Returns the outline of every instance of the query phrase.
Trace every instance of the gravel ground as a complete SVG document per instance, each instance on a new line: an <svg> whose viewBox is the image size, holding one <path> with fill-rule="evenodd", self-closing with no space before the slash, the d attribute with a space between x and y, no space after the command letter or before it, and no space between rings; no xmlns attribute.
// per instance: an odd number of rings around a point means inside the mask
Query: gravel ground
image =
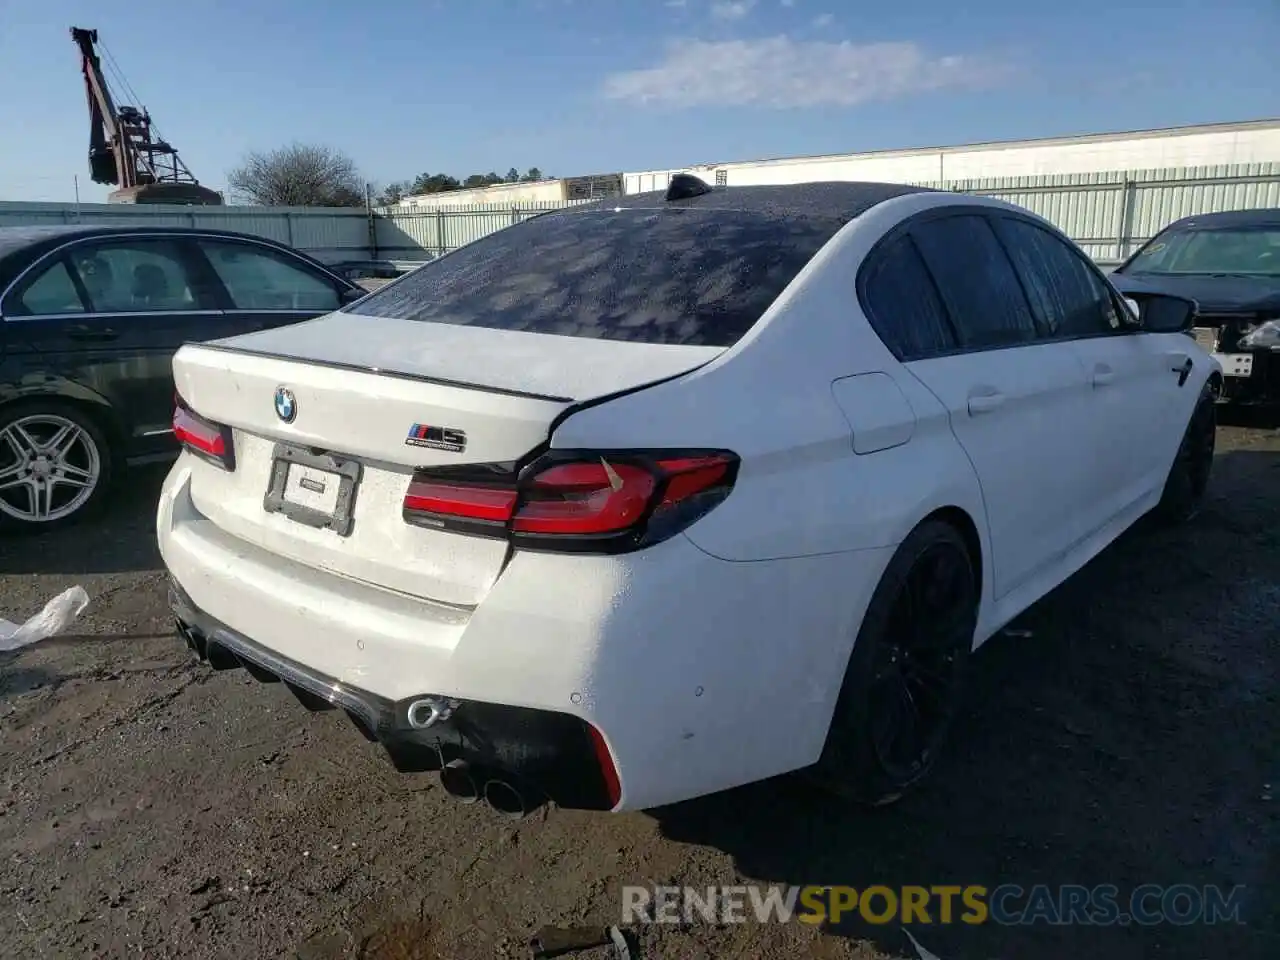
<svg viewBox="0 0 1280 960"><path fill-rule="evenodd" d="M894 808L872 812L842 808L785 778L659 811L615 816L545 810L518 824L446 797L432 776L397 775L339 714L308 714L279 686L258 686L241 671L214 674L195 664L171 634L151 525L151 507L162 472L141 473L107 520L50 536L0 543L0 616L22 620L67 585L83 584L93 601L73 633L0 658L0 953L11 957L86 956L477 958L528 957L527 938L540 924L617 923L622 884L1036 884L1245 884L1244 926L1068 927L937 926L913 931L940 958L1280 958L1280 708L1280 431L1256 425L1222 428L1212 496L1201 515L1182 530L1132 533L1019 620L1032 637L1005 635L984 647L953 749L927 787ZM872 958L909 951L901 929L858 924L824 931L798 924L649 926L638 931L641 957Z"/></svg>

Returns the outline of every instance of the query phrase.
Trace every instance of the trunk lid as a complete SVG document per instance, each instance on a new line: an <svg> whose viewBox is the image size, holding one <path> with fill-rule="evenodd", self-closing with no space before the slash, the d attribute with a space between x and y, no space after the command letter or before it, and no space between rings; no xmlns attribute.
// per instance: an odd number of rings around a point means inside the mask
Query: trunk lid
<svg viewBox="0 0 1280 960"><path fill-rule="evenodd" d="M415 468L468 463L515 462L549 440L552 423L573 405L664 380L701 366L722 352L722 348L643 344L368 317L339 313L287 327L180 349L173 362L176 390L197 415L233 429L235 467L231 472L190 457L192 501L198 512L221 529L256 546L303 564L407 594L463 607L479 604L501 571L508 553L506 542L406 524L402 516L403 497ZM317 511L309 518L337 517L331 527L309 525L297 505ZM342 476L330 467L359 470L345 494ZM288 391L289 409L277 411L277 391ZM346 534L340 533L344 513L351 518Z"/></svg>

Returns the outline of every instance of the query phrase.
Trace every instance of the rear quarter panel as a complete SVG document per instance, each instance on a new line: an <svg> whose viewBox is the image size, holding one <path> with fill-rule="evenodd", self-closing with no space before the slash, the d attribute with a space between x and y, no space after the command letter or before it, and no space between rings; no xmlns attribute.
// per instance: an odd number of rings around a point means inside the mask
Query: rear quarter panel
<svg viewBox="0 0 1280 960"><path fill-rule="evenodd" d="M945 409L888 351L863 317L855 292L856 269L875 241L923 201L937 203L933 194L888 200L843 229L811 262L743 340L709 365L675 380L570 415L551 438L553 447L710 447L731 449L743 459L736 488L725 502L691 527L687 535L703 550L727 561L756 561L809 556L897 545L920 520L939 507L956 506L968 512L985 539L985 517L976 476L951 432ZM833 380L868 373L885 373L905 396L915 421L907 442L862 455L855 453L852 424L833 396ZM879 431L886 425L869 416Z"/></svg>

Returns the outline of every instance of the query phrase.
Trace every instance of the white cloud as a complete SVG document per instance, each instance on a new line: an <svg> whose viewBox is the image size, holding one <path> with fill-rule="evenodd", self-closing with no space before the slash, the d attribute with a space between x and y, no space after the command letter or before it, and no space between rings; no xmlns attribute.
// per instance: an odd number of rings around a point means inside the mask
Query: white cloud
<svg viewBox="0 0 1280 960"><path fill-rule="evenodd" d="M687 5L687 0L665 0L665 6L669 8L683 8Z"/></svg>
<svg viewBox="0 0 1280 960"><path fill-rule="evenodd" d="M825 13L813 18L812 25L816 28L822 29L831 26L834 22L834 15L829 13Z"/></svg>
<svg viewBox="0 0 1280 960"><path fill-rule="evenodd" d="M1000 61L961 55L933 55L912 41L865 44L796 41L784 35L765 39L713 41L687 40L671 43L663 60L657 66L609 75L602 90L605 98L643 103L672 103L682 105L749 105L775 107L800 107L826 104L847 105L897 98L920 92L954 88L969 89L988 87L1005 78L1009 70Z"/></svg>
<svg viewBox="0 0 1280 960"><path fill-rule="evenodd" d="M713 4L711 8L712 17L719 20L730 21L743 19L750 11L755 4L755 0L722 0Z"/></svg>

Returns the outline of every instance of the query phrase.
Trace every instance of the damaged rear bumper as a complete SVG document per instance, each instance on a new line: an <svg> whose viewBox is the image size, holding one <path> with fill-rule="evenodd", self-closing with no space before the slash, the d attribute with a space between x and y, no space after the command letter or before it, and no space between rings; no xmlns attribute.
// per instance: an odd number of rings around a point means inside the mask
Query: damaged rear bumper
<svg viewBox="0 0 1280 960"><path fill-rule="evenodd" d="M179 632L191 650L217 670L244 667L255 679L267 683L283 682L306 708L313 711L342 709L366 738L383 746L395 768L404 772L435 771L457 761L518 786L523 794L548 799L565 808L609 811L612 805L599 745L587 721L569 714L474 701L447 700L424 691L422 695L395 701L340 682L272 651L199 610L178 583L170 581L169 598ZM434 718L422 701L445 707Z"/></svg>

